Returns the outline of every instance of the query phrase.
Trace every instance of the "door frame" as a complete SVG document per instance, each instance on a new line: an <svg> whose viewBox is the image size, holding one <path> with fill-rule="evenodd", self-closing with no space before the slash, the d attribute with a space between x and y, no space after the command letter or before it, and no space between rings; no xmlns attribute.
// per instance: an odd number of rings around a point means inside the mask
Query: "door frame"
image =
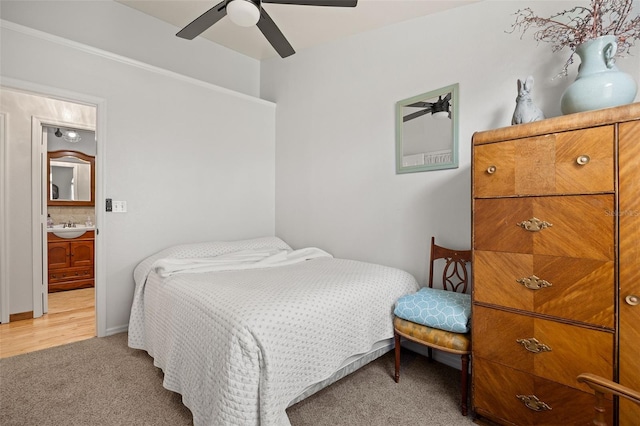
<svg viewBox="0 0 640 426"><path fill-rule="evenodd" d="M7 267L8 263L7 256L8 250L6 221L5 212L7 211L6 190L6 181L5 172L8 168L6 130L7 121L5 113L0 112L0 165L3 171L0 175L0 323L9 323L9 295Z"/></svg>
<svg viewBox="0 0 640 426"><path fill-rule="evenodd" d="M95 269L95 301L96 323L96 336L102 337L107 335L106 312L106 260L105 239L107 232L104 203L106 184L105 174L106 166L107 120L106 114L107 104L105 99L81 93L6 77L3 77L1 86L27 92L33 95L56 99L79 104L94 106L96 110L96 157L95 212L96 218L95 253L96 264ZM41 205L40 190L41 179L33 179L32 188L32 216L36 218L37 206ZM42 247L33 246L33 256L39 260L34 263L34 276L36 266L39 262L40 276L42 276ZM39 170L40 162L37 155L32 150L32 174ZM32 218L32 236L40 236L40 224ZM8 283L0 276L0 295L7 289ZM42 308L41 295L39 307ZM0 258L6 254L0 253ZM4 222L1 226L7 226ZM39 284L38 289L43 288ZM34 315L36 307L34 303Z"/></svg>
<svg viewBox="0 0 640 426"><path fill-rule="evenodd" d="M32 224L34 224L32 236L33 277L33 317L37 318L48 312L48 275L47 271L48 259L47 240L48 242L47 221L48 201L47 197L48 191L47 165L48 141L45 135L44 127L59 127L74 128L80 130L96 131L95 127L69 121L61 120L57 117L48 117L32 116L32 128L31 132L32 148ZM96 209L94 205L94 215Z"/></svg>

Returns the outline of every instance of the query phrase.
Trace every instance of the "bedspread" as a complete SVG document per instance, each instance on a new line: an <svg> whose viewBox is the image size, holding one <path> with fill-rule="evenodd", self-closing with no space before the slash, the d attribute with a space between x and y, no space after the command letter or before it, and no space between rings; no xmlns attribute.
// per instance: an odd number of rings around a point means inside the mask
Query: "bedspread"
<svg viewBox="0 0 640 426"><path fill-rule="evenodd" d="M353 355L367 352L376 341L393 337L392 314L394 303L401 295L417 291L418 285L410 274L394 268L320 255L307 260L262 268L234 269L195 273L177 273L162 279L155 269L159 260L218 256L235 251L271 248L292 250L278 238L247 240L230 246L219 243L205 243L182 246L164 251L143 261L134 272L136 285L129 329L129 346L147 351L154 359L154 364L164 371L164 387L182 395L184 404L191 409L195 425L289 425L286 409L290 401L310 385L329 377L345 359Z"/></svg>

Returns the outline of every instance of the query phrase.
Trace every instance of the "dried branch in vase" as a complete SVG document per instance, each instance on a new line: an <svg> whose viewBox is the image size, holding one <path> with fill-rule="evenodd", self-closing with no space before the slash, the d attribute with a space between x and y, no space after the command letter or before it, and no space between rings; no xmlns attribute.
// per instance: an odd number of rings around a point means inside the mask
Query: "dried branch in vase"
<svg viewBox="0 0 640 426"><path fill-rule="evenodd" d="M614 35L617 39L617 56L623 56L628 54L629 50L640 37L640 15L633 16L632 11L634 0L592 0L589 6L577 6L552 15L547 18L537 17L531 8L520 9L515 13L516 19L508 33L521 32L521 37L532 28L537 28L533 34L534 39L539 42L551 43L554 53L568 47L572 52L558 75L567 76L568 68L573 62L575 50L580 44L604 35Z"/></svg>

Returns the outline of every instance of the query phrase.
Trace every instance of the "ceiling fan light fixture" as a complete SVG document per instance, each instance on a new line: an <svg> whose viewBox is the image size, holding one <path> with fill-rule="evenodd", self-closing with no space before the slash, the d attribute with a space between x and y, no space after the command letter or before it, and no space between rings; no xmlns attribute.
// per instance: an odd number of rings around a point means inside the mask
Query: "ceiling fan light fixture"
<svg viewBox="0 0 640 426"><path fill-rule="evenodd" d="M451 118L449 112L450 106L449 99L450 99L449 95L444 99L440 95L437 102L433 103L432 110L432 117L439 120Z"/></svg>
<svg viewBox="0 0 640 426"><path fill-rule="evenodd" d="M243 27L250 27L256 25L260 17L259 1L247 0L231 0L226 6L227 14L232 22Z"/></svg>
<svg viewBox="0 0 640 426"><path fill-rule="evenodd" d="M432 113L433 118L438 119L445 119L449 118L449 112L447 111L438 111Z"/></svg>

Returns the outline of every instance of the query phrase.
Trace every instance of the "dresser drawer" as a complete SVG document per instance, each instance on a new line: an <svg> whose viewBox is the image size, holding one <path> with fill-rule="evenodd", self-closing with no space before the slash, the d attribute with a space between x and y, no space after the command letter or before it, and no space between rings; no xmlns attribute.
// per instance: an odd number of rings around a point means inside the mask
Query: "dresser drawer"
<svg viewBox="0 0 640 426"><path fill-rule="evenodd" d="M615 297L614 261L501 252L493 252L478 250L473 252L473 282L478 284L474 286L474 301L488 303L608 328L613 330Z"/></svg>
<svg viewBox="0 0 640 426"><path fill-rule="evenodd" d="M474 197L480 197L593 193L602 192L612 192L614 188L614 126L604 126L590 129L565 132L498 143L474 146L474 169Z"/></svg>
<svg viewBox="0 0 640 426"><path fill-rule="evenodd" d="M474 409L479 415L487 417L504 424L523 425L592 425L595 400L592 392L585 392L569 387L482 359L474 359L473 374L473 403ZM608 398L605 403L607 416L607 424L613 424L613 418L612 401ZM539 408L540 412L535 410L536 406L532 400L534 396L546 404L550 409ZM518 396L530 398L530 404L532 408L528 407Z"/></svg>
<svg viewBox="0 0 640 426"><path fill-rule="evenodd" d="M585 328L520 314L474 305L472 320L474 360L481 358L572 387L588 390L588 386L577 383L576 378L581 373L588 372L612 379L613 373L614 333Z"/></svg>
<svg viewBox="0 0 640 426"><path fill-rule="evenodd" d="M473 246L475 250L509 252L592 259L609 261L614 259L615 254L614 239L614 195L597 195L482 199L474 199L474 231Z"/></svg>
<svg viewBox="0 0 640 426"><path fill-rule="evenodd" d="M94 276L94 270L93 265L89 267L85 267L67 268L63 270L54 270L49 272L49 283L55 283L67 281L78 280L83 280L92 279Z"/></svg>

